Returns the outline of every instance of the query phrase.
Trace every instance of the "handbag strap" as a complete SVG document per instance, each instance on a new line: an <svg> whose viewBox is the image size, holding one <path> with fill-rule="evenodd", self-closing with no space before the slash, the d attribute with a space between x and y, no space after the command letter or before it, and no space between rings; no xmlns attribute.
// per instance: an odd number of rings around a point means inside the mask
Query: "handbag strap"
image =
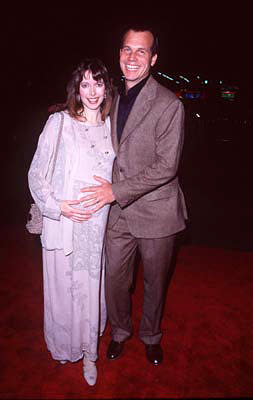
<svg viewBox="0 0 253 400"><path fill-rule="evenodd" d="M51 177L49 182L51 183L55 167L57 158L57 155L59 147L60 140L63 126L64 119L64 115L63 112L60 112L61 116L60 126L59 128L57 140L55 152L52 166L51 173Z"/></svg>

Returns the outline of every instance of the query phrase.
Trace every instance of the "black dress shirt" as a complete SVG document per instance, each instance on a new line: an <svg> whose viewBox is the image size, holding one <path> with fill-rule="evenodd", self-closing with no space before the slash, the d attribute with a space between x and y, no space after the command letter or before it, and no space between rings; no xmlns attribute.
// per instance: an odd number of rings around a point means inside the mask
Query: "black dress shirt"
<svg viewBox="0 0 253 400"><path fill-rule="evenodd" d="M147 77L142 80L137 84L135 86L128 90L127 95L125 92L125 88L124 81L122 84L119 89L120 96L118 112L117 121L117 132L118 140L120 143L121 136L126 122L130 112L137 97L139 93L144 86L149 77L148 75Z"/></svg>

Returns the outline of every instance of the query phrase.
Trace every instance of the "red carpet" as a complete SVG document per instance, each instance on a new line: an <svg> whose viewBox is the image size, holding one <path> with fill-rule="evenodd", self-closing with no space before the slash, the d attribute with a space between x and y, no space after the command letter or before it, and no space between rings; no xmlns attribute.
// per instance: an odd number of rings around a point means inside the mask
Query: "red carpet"
<svg viewBox="0 0 253 400"><path fill-rule="evenodd" d="M43 312L41 251L38 239L23 230L3 227L1 233L1 347L0 364L1 370L0 399L104 399L147 398L228 398L249 397L253 395L253 317L252 295L253 291L253 253L192 246L183 246L179 251L176 269L168 293L163 322L164 335L162 341L165 354L164 363L160 366L153 366L146 361L143 344L138 340L138 326L141 310L143 289L141 267L138 271L136 287L133 297L133 319L136 335L126 344L124 357L116 361L107 361L105 357L106 348L110 339L110 329L109 325L101 341L99 351L100 357L97 364L99 376L95 387L88 387L82 376L82 363L62 365L52 360L46 349L43 337Z"/></svg>

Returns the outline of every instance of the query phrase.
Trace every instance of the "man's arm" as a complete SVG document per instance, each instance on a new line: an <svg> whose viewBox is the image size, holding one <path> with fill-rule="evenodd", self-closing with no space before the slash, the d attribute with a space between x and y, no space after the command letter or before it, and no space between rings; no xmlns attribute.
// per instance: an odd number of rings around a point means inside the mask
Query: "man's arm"
<svg viewBox="0 0 253 400"><path fill-rule="evenodd" d="M156 151L156 159L152 164L146 167L136 175L113 184L99 177L94 177L102 185L95 186L91 186L82 190L82 192L92 192L94 193L84 197L81 200L87 201L87 206L97 204L93 211L95 212L106 204L109 204L116 200L120 206L122 208L130 204L139 198L166 183L170 181L176 176L181 153L183 144L184 122L184 110L183 105L180 101L176 101L169 105L160 118L157 124Z"/></svg>

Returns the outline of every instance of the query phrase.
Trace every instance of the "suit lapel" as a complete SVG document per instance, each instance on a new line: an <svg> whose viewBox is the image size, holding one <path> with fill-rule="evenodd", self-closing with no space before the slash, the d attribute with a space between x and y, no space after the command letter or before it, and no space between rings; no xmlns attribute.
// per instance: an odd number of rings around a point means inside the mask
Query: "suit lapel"
<svg viewBox="0 0 253 400"><path fill-rule="evenodd" d="M152 105L152 101L155 97L157 87L157 83L151 76L145 85L140 92L136 99L132 109L129 115L122 133L121 141L119 147L135 129L139 124L145 117L150 110Z"/></svg>
<svg viewBox="0 0 253 400"><path fill-rule="evenodd" d="M119 153L118 152L119 144L118 145L117 128L117 120L119 101L119 95L117 95L114 100L111 107L110 118L111 116L111 133L112 143L115 154Z"/></svg>
<svg viewBox="0 0 253 400"><path fill-rule="evenodd" d="M145 85L140 92L136 99L132 109L129 115L122 133L120 144L118 143L117 130L117 119L119 103L120 96L116 95L112 105L110 114L111 118L112 142L113 147L116 155L118 152L119 146L124 142L129 135L133 132L140 122L144 119L146 115L151 109L152 101L155 97L157 88L157 83L153 77L151 76Z"/></svg>

